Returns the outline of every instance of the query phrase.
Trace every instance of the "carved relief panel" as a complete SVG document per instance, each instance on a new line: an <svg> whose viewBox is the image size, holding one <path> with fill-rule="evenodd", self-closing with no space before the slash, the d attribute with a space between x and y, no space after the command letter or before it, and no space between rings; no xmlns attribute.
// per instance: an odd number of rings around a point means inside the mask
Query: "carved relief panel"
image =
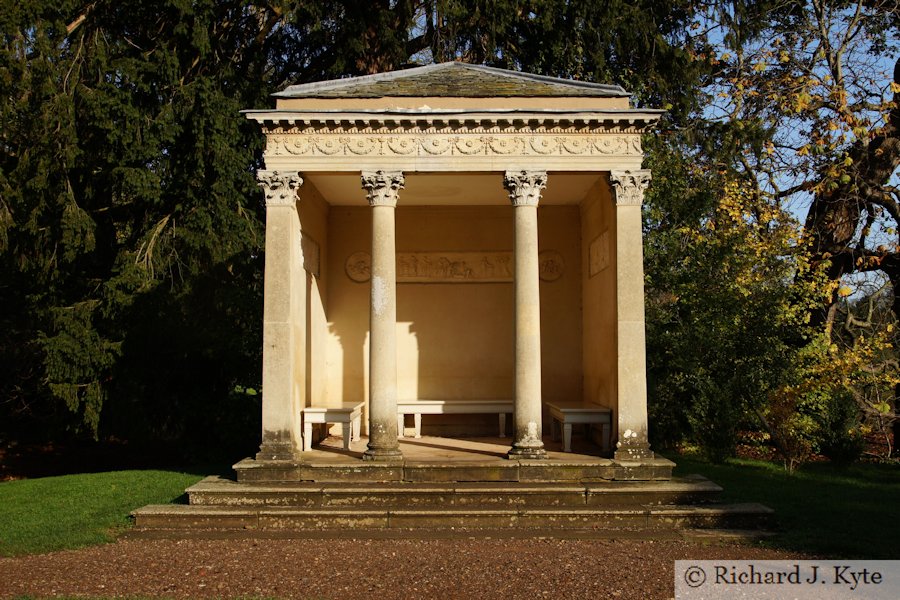
<svg viewBox="0 0 900 600"><path fill-rule="evenodd" d="M402 252L397 254L397 283L475 283L512 282L514 273L514 258L512 252ZM345 262L345 272L350 279L357 282L367 282L371 275L371 256L365 252L357 252L350 255ZM561 277L565 267L562 255L555 251L544 251L539 256L540 279L547 281L555 281Z"/></svg>

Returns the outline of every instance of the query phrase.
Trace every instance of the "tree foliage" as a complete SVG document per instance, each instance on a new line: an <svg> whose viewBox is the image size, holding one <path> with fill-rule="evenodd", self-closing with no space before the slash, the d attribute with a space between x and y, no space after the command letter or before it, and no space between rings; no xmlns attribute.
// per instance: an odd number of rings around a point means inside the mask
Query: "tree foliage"
<svg viewBox="0 0 900 600"><path fill-rule="evenodd" d="M266 90L247 81L248 72L264 73L265 63L251 56L257 20L244 3L157 1L129 5L112 2L4 2L0 79L4 101L0 114L0 208L3 246L0 294L4 310L2 328L9 334L2 346L4 371L2 397L6 415L35 417L37 426L71 427L97 436L104 422L117 423L119 434L175 437L190 413L226 394L233 379L255 381L259 375L244 365L257 353L244 339L258 334L260 211L252 173L261 146L257 134L240 119L239 109L263 100ZM236 48L248 54L245 63L232 62ZM21 426L22 419L3 423Z"/></svg>
<svg viewBox="0 0 900 600"><path fill-rule="evenodd" d="M259 389L263 210L253 175L261 160L261 137L238 111L271 106L267 95L289 84L392 70L413 63L459 60L561 77L620 84L634 93L634 104L669 109L658 133L645 141L654 177L646 207L648 334L653 430L662 445L691 439L719 459L733 450L737 428L763 428L789 461L813 450L849 451L865 427L886 427L896 414L895 328L900 252L895 172L900 160L896 75L898 12L887 0L641 1L605 0L330 0L302 3L284 0L0 1L0 304L0 432L53 431L154 440L192 440L201 447L230 439L254 444ZM864 293L860 284L874 284L873 271L891 284L884 293Z"/></svg>
<svg viewBox="0 0 900 600"><path fill-rule="evenodd" d="M705 318L756 322L775 328L770 340L752 351L778 359L776 365L760 366L772 386L753 395L753 405L737 411L744 419L755 414L791 468L811 452L858 444L861 430L895 419L895 335L891 311L876 311L876 319L856 316L856 299L868 297L885 277L896 302L899 281L893 267L898 249L893 177L898 165L896 79L898 13L894 2L820 0L798 1L773 0L764 2L723 2L707 4L699 14L695 29L708 40L696 57L710 66L710 76L701 90L703 110L673 136L700 171L720 174L725 184L710 183L720 200L728 197L727 182L737 180L756 207L744 218L743 235L751 235L761 214L797 215L789 244L769 236L771 255L794 258L771 270L775 292L793 288L788 305L766 291L771 316L760 315L749 300L740 316L715 296L719 310L699 303ZM698 360L713 348L728 348L732 334L749 343L755 338L745 330L731 331L725 326L686 350ZM785 305L802 311L788 332L771 319ZM686 224L698 229L719 210L706 203ZM742 253L730 249L718 258L726 263L721 269L740 269ZM676 362L662 368L671 377L691 371ZM694 385L688 393L688 402L704 396L702 388ZM706 271L691 272L701 286L709 285ZM739 346L733 368L743 368ZM689 436L698 437L698 431L683 427ZM719 275L736 284L732 273ZM721 398L723 405L735 402L734 398ZM665 249L678 251L669 241ZM726 373L715 381L729 381ZM727 413L719 425L729 424Z"/></svg>
<svg viewBox="0 0 900 600"><path fill-rule="evenodd" d="M0 419L3 435L57 435L63 432L154 440L192 440L195 446L257 441L258 397L243 392L259 388L263 210L252 172L260 165L262 136L238 112L271 105L267 95L289 84L397 69L410 62L461 60L621 84L637 90L640 103L671 105L676 115L692 110L692 83L699 75L685 43L691 12L690 3L561 1L402 0L297 2L282 0L151 0L135 3L94 0L32 1L1 0L0 11L0 252L0 331Z"/></svg>

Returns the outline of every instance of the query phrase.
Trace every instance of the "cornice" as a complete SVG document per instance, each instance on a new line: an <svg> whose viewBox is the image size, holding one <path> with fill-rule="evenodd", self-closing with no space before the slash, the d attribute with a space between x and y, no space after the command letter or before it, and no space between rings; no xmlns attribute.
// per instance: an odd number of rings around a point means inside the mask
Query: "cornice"
<svg viewBox="0 0 900 600"><path fill-rule="evenodd" d="M419 133L458 132L462 133L499 132L520 133L529 131L538 132L619 132L640 133L656 123L664 111L627 109L614 109L587 111L543 110L501 110L419 109L332 111L316 111L276 110L243 111L248 118L259 122L267 134L304 133L326 131L330 133L385 133L400 132Z"/></svg>

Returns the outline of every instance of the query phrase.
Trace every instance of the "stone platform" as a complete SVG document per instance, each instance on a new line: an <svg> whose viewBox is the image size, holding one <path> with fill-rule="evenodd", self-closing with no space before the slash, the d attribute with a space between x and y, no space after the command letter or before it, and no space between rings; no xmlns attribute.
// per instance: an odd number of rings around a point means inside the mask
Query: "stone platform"
<svg viewBox="0 0 900 600"><path fill-rule="evenodd" d="M362 460L362 454L366 447L366 438L352 444L350 450L344 450L338 438L329 438L311 451L304 453L298 462L245 459L233 466L240 483L315 482L569 482L594 481L654 481L670 479L674 463L662 457L640 461L618 461L588 454L597 448L584 440L577 445L574 452L561 452L560 442L545 440L549 458L542 460L514 460L507 458L509 439L497 438L460 438L423 437L418 439L403 438L400 443L404 459L396 461L372 462Z"/></svg>
<svg viewBox="0 0 900 600"><path fill-rule="evenodd" d="M642 462L616 461L587 454L596 448L581 440L573 453L560 453L548 439L548 460L520 461L505 459L506 441L499 438L459 439L425 438L401 441L404 459L391 463L362 462L365 439L345 451L341 440L330 438L296 462L244 460L235 465L238 481L211 476L186 490L190 504L148 506L134 511L135 535L176 537L217 534L260 536L357 535L364 537L383 534L416 537L434 537L450 531L502 531L525 535L562 535L669 538L699 529L711 531L734 530L749 535L769 527L773 511L758 504L725 505L717 502L721 488L700 476L672 479L673 462L660 458Z"/></svg>

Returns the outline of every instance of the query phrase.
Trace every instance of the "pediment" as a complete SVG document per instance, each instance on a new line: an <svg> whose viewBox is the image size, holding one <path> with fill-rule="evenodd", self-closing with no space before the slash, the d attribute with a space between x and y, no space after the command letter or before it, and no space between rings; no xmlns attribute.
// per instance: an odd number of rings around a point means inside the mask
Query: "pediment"
<svg viewBox="0 0 900 600"><path fill-rule="evenodd" d="M446 62L396 71L291 86L274 95L279 98L375 98L400 97L533 98L589 97L594 98L626 98L630 95L621 87L539 75L459 62Z"/></svg>

